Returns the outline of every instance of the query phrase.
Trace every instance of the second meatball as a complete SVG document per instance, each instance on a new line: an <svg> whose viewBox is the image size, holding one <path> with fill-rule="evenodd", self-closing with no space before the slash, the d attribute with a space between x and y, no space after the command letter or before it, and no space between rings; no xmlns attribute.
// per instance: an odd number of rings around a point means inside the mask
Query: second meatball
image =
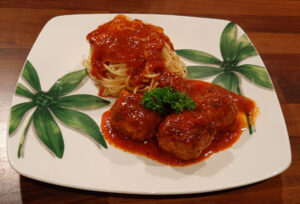
<svg viewBox="0 0 300 204"><path fill-rule="evenodd" d="M189 160L198 158L201 154L211 143L213 139L214 135L216 131L206 122L207 118L199 113L194 111L187 111L180 114L174 114L167 116L165 120L161 124L159 128L159 132L157 136L158 143L160 148L174 155L178 158L182 160Z"/></svg>

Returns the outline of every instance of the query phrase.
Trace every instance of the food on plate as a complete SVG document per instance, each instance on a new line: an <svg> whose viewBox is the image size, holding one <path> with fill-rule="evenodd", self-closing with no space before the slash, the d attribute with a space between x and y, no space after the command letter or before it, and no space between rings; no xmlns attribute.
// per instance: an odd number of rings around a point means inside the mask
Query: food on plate
<svg viewBox="0 0 300 204"><path fill-rule="evenodd" d="M98 27L98 28L87 35L87 39L91 46L89 59L84 62L93 78L99 85L100 89L100 95L105 96L118 96L123 89L135 93L142 93L150 90L156 87L158 83L153 79L165 71L176 73L185 78L187 73L185 64L179 58L174 50L173 45L167 35L165 35L162 28L154 25L148 24L136 19L133 20L124 15L117 15L113 20Z"/></svg>
<svg viewBox="0 0 300 204"><path fill-rule="evenodd" d="M233 97L236 95L224 89L223 89L216 85L210 85L202 90L198 93L193 95L193 99L197 104L196 108L198 111L206 114L207 120L212 121L214 127L221 129L225 129L230 126L235 122L238 111L237 104L235 100L243 101L243 97Z"/></svg>
<svg viewBox="0 0 300 204"><path fill-rule="evenodd" d="M157 112L151 111L145 108L142 104L142 94L136 94L130 93L123 91L112 107L111 110L111 124L113 128L117 133L135 140L139 141L143 141L152 138L155 134L159 124L161 120L161 116Z"/></svg>
<svg viewBox="0 0 300 204"><path fill-rule="evenodd" d="M190 88L189 86L185 81L182 76L178 75L178 74L166 71L162 73L162 74L155 78L155 82L157 82L157 87L163 88L164 87L169 87L180 92L187 92Z"/></svg>
<svg viewBox="0 0 300 204"><path fill-rule="evenodd" d="M184 109L191 110L195 109L196 105L194 102L186 93L177 91L173 89L170 87L164 87L162 88L156 88L149 92L145 92L142 101L142 105L147 108L147 109L156 111L160 113L161 115L165 115L169 114L173 112L178 113L182 112Z"/></svg>
<svg viewBox="0 0 300 204"><path fill-rule="evenodd" d="M198 158L201 154L211 143L216 132L216 130L211 123L206 120L206 115L199 112L193 111L188 111L178 114L172 114L166 117L159 127L159 130L157 134L157 139L159 147L163 150L174 155L178 158L182 160L189 160Z"/></svg>
<svg viewBox="0 0 300 204"><path fill-rule="evenodd" d="M142 155L171 166L183 166L201 161L216 152L220 151L233 145L247 126L245 118L245 114L249 115L253 122L255 117L256 111L255 103L251 100L247 98L231 92L217 85L201 81L188 80L182 79L189 89L184 92L180 92L173 89L169 86L160 88L156 88L149 92L142 94L137 94L122 92L120 97L109 111L103 114L101 128L105 137L109 143L124 150ZM192 103L186 103L187 100L173 100L179 95L183 95L185 99L191 100ZM144 98L149 103L144 104ZM193 106L185 106L193 104ZM172 109L172 105L176 107ZM118 115L122 115L119 119Z"/></svg>
<svg viewBox="0 0 300 204"><path fill-rule="evenodd" d="M229 91L219 86L206 82L186 79L187 73L186 67L176 54L169 38L163 33L163 29L157 26L147 24L139 20L133 20L123 15L118 15L111 21L102 25L86 36L91 46L90 58L85 62L92 77L99 83L99 95L118 97L111 109L103 114L101 124L103 135L110 144L129 152L136 153L171 166L183 166L201 161L216 152L220 151L233 145L247 126L245 114L249 115L253 125L256 114L256 106L252 100Z"/></svg>

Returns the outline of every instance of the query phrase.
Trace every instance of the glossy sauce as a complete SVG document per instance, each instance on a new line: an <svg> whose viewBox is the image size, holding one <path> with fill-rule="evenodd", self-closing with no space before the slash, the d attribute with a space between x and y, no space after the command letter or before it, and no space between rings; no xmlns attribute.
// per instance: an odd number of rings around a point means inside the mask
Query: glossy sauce
<svg viewBox="0 0 300 204"><path fill-rule="evenodd" d="M173 46L168 37L163 33L163 29L157 26L145 24L140 20L128 20L126 16L122 15L117 15L113 20L98 27L98 28L87 35L87 39L90 43L92 48L91 65L92 67L91 74L100 80L103 77L106 70L102 64L109 62L124 63L128 66L127 74L131 76L130 81L132 84L137 85L141 83L143 78L142 76L146 73L145 67L147 66L150 72L161 72L164 67L164 62L161 56L162 50L166 43L173 49Z"/></svg>
<svg viewBox="0 0 300 204"><path fill-rule="evenodd" d="M226 89L223 93L222 90L217 94L227 94L226 97L230 94L230 98L237 104L239 108L237 118L235 123L231 127L217 133L212 142L210 146L202 152L200 156L196 159L186 161L177 159L172 155L161 150L158 146L157 141L155 138L148 140L144 142L140 142L134 141L126 137L119 135L115 132L113 130L111 126L111 112L110 110L104 113L102 117L101 129L105 138L108 142L116 147L121 149L127 152L130 152L145 156L149 158L168 165L173 166L183 166L191 164L196 163L211 156L212 154L220 151L230 147L237 141L244 130L246 129L247 125L245 118L245 112L252 117L254 117L256 113L255 110L255 103L251 100L233 93L229 92ZM210 84L206 82L189 80L186 82L190 85L191 89L188 94L192 97L196 95L201 93L204 89L211 86L214 88L221 89Z"/></svg>

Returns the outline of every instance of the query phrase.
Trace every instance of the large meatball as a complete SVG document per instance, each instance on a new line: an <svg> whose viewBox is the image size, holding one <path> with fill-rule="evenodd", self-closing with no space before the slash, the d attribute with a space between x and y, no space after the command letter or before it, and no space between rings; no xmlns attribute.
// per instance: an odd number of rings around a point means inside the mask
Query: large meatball
<svg viewBox="0 0 300 204"><path fill-rule="evenodd" d="M189 86L181 76L177 74L169 72L164 72L164 73L157 77L156 80L158 83L158 87L162 87L160 88L166 87L170 87L175 90L182 92L186 92L189 90Z"/></svg>
<svg viewBox="0 0 300 204"><path fill-rule="evenodd" d="M211 123L216 128L220 131L225 130L231 126L236 120L238 109L237 105L232 93L218 86L214 85L210 85L202 90L198 95L192 97L197 105L196 109L206 116Z"/></svg>
<svg viewBox="0 0 300 204"><path fill-rule="evenodd" d="M111 116L112 114L111 123L112 127L114 131L123 136L128 137L134 140L143 141L152 138L155 134L158 126L161 120L160 115L156 112L148 110L142 106L142 94L130 94L126 92L122 92L119 97L116 101L111 110Z"/></svg>
<svg viewBox="0 0 300 204"><path fill-rule="evenodd" d="M167 116L165 120L161 123L157 137L158 143L160 148L174 155L179 159L184 160L189 160L198 158L201 154L211 143L216 132L207 121L207 118L199 112L191 111L187 111L180 114L174 114Z"/></svg>

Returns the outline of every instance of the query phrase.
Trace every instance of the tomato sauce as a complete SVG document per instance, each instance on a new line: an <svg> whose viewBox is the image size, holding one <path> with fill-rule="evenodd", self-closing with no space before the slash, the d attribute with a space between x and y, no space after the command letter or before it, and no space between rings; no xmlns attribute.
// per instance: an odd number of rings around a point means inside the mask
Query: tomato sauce
<svg viewBox="0 0 300 204"><path fill-rule="evenodd" d="M201 161L209 157L214 153L221 151L232 146L239 138L242 133L247 127L247 123L245 117L245 113L249 114L253 119L256 113L255 110L255 103L251 100L245 97L229 92L225 88L224 91L220 90L219 94L225 94L224 98L229 95L231 100L236 103L238 107L238 111L237 118L235 122L231 127L221 131L219 131L208 148L203 151L200 156L196 159L186 161L178 159L174 156L164 151L159 148L158 143L155 137L151 139L141 142L135 141L129 138L118 134L112 129L111 122L111 110L104 113L102 117L101 129L106 140L112 145L125 151L141 155L162 163L172 166L184 166L196 163ZM191 89L188 94L192 97L200 94L206 88L211 88L224 89L217 86L206 82L198 81L187 80L188 85L190 85Z"/></svg>
<svg viewBox="0 0 300 204"><path fill-rule="evenodd" d="M143 76L146 72L145 66L147 66L150 72L161 72L164 67L164 61L161 56L162 50L166 43L174 50L173 46L168 37L163 33L163 29L160 27L148 24L144 24L141 20L129 20L125 15L117 15L113 20L98 27L98 28L87 35L87 39L92 47L91 66L92 66L91 73L96 78L101 79L106 71L103 64L110 62L124 63L128 66L127 73L130 77L130 82L134 85L138 85L142 83Z"/></svg>

